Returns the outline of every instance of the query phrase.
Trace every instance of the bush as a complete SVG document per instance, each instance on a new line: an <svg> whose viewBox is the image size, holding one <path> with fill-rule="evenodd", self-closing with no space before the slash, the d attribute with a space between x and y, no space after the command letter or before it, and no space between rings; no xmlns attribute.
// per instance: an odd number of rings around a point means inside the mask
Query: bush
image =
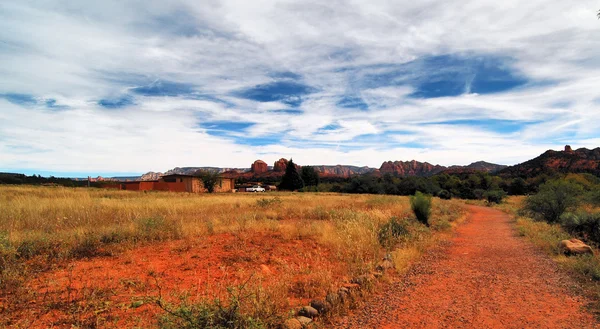
<svg viewBox="0 0 600 329"><path fill-rule="evenodd" d="M502 190L501 189L488 191L484 194L486 198L489 203L493 203L500 204L506 196L506 192Z"/></svg>
<svg viewBox="0 0 600 329"><path fill-rule="evenodd" d="M450 192L447 190L443 189L438 192L438 196L440 199L449 200L450 200L452 196Z"/></svg>
<svg viewBox="0 0 600 329"><path fill-rule="evenodd" d="M570 233L584 240L593 242L600 245L600 213L593 213L579 212L573 213L569 212L561 215L560 221L563 228Z"/></svg>
<svg viewBox="0 0 600 329"><path fill-rule="evenodd" d="M424 194L420 192L416 192L415 196L412 196L410 200L411 208L416 217L418 221L429 227L429 218L431 214L431 196Z"/></svg>
<svg viewBox="0 0 600 329"><path fill-rule="evenodd" d="M381 246L390 249L397 243L399 238L409 233L405 222L399 221L397 217L392 217L389 221L381 226L378 231L378 240Z"/></svg>
<svg viewBox="0 0 600 329"><path fill-rule="evenodd" d="M523 210L532 217L538 218L546 221L549 223L557 223L564 212L575 207L579 204L579 197L583 192L582 187L575 183L562 180L552 180L541 185L538 193L525 199L525 204Z"/></svg>

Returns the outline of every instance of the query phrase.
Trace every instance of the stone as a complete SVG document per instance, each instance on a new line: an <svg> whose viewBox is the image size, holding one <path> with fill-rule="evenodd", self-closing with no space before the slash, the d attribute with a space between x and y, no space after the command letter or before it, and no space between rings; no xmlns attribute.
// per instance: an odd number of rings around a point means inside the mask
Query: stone
<svg viewBox="0 0 600 329"><path fill-rule="evenodd" d="M383 272L394 267L394 265L392 261L386 259L382 261L376 266L376 270L382 272Z"/></svg>
<svg viewBox="0 0 600 329"><path fill-rule="evenodd" d="M344 287L340 287L338 291L338 296L340 300L341 303L343 303L349 298L350 294L350 290Z"/></svg>
<svg viewBox="0 0 600 329"><path fill-rule="evenodd" d="M334 306L334 307L340 303L340 299L339 294L332 293L328 293L325 299L327 303L328 303L332 306Z"/></svg>
<svg viewBox="0 0 600 329"><path fill-rule="evenodd" d="M317 317L319 315L319 311L313 307L309 306L304 306L298 311L298 315L301 316L307 317L312 319L313 318Z"/></svg>
<svg viewBox="0 0 600 329"><path fill-rule="evenodd" d="M566 145L564 151L568 153L572 153L573 152L571 147L570 145Z"/></svg>
<svg viewBox="0 0 600 329"><path fill-rule="evenodd" d="M569 255L591 254L592 255L594 254L593 249L580 240L576 239L572 239L568 240L562 240L559 244L559 248L564 254Z"/></svg>
<svg viewBox="0 0 600 329"><path fill-rule="evenodd" d="M308 326L312 321L312 319L304 316L299 316L295 318L300 322L300 323L303 327Z"/></svg>
<svg viewBox="0 0 600 329"><path fill-rule="evenodd" d="M310 306L318 311L318 314L325 314L329 311L329 307L326 302L325 302L321 300L315 300L317 299L310 301Z"/></svg>
<svg viewBox="0 0 600 329"><path fill-rule="evenodd" d="M251 166L251 172L255 174L257 174L266 173L268 170L268 166L264 161L260 160L256 160Z"/></svg>
<svg viewBox="0 0 600 329"><path fill-rule="evenodd" d="M354 283L349 283L343 284L341 288L340 289L344 288L348 293L352 290L358 290L360 289L360 285L356 283L352 282Z"/></svg>
<svg viewBox="0 0 600 329"><path fill-rule="evenodd" d="M302 329L303 327L302 323L296 318L292 318L285 321L282 327L284 329Z"/></svg>
<svg viewBox="0 0 600 329"><path fill-rule="evenodd" d="M356 284L360 286L364 286L371 283L374 279L374 276L370 274L365 274L367 275L363 275L353 278L351 281L351 283Z"/></svg>

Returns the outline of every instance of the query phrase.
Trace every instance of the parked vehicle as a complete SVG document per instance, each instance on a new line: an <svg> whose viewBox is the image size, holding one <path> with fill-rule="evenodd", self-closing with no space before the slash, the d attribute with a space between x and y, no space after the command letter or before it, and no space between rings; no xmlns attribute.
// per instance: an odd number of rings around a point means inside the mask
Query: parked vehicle
<svg viewBox="0 0 600 329"><path fill-rule="evenodd" d="M264 192L266 191L265 188L262 187L258 185L254 185L253 187L247 188L246 187L246 192Z"/></svg>

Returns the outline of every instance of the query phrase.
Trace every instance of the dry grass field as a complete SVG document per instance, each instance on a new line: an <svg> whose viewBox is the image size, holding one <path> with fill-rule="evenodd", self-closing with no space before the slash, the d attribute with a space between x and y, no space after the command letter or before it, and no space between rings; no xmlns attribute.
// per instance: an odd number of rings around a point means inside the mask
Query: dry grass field
<svg viewBox="0 0 600 329"><path fill-rule="evenodd" d="M136 328L202 327L203 322L228 315L248 328L274 328L290 315L290 311L349 283L355 277L373 272L378 262L387 254L391 254L396 271L404 271L426 249L447 236L455 222L466 215L460 202L434 199L430 228L418 223L411 212L408 197L311 193L224 194L149 193L79 188L0 186L0 326L19 328ZM360 301L354 299L335 312L341 313Z"/></svg>

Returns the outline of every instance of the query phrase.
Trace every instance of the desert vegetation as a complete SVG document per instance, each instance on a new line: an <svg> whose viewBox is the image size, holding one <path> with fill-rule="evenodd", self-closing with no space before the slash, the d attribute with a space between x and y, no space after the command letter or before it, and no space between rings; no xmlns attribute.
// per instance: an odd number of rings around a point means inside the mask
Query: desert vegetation
<svg viewBox="0 0 600 329"><path fill-rule="evenodd" d="M600 210L597 195L600 188L600 179L593 175L587 174L568 174L559 179L549 180L539 186L539 192L528 197L510 197L505 204L498 206L515 216L519 234L528 238L536 245L547 253L568 273L577 278L584 288L582 292L595 302L593 308L596 314L600 314L600 260L597 255L589 255L569 256L564 254L559 245L559 241L575 238L579 239L588 244L597 250L600 246Z"/></svg>
<svg viewBox="0 0 600 329"><path fill-rule="evenodd" d="M383 195L348 195L329 193L282 193L261 195L235 194L194 194L159 192L144 193L90 188L0 186L0 308L2 325L18 327L98 327L275 328L298 307L325 296L358 277L374 273L384 256L393 264L396 272L403 272L425 250L447 235L453 224L465 214L459 201L415 196L429 200L430 204L420 205L419 210L430 214L426 222L420 222L412 211L409 198ZM361 300L357 295L331 313L344 311ZM373 287L367 284L361 293Z"/></svg>

